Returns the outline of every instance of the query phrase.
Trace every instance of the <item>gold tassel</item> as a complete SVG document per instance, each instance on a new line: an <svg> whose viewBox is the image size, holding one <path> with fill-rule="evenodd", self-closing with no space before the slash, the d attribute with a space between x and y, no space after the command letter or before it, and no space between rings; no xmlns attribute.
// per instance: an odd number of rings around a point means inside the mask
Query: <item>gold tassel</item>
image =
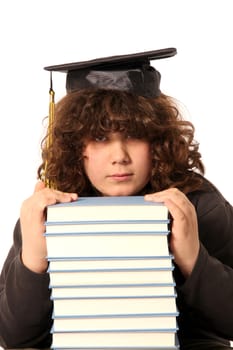
<svg viewBox="0 0 233 350"><path fill-rule="evenodd" d="M50 97L49 104L49 115L48 126L47 135L46 146L48 150L52 144L52 129L54 121L55 100L55 93L53 89L52 78L52 72L50 72L50 88L49 93ZM47 174L48 162L46 162L45 165L45 181L46 187L53 188L54 188L54 183L53 185L52 181L47 178Z"/></svg>

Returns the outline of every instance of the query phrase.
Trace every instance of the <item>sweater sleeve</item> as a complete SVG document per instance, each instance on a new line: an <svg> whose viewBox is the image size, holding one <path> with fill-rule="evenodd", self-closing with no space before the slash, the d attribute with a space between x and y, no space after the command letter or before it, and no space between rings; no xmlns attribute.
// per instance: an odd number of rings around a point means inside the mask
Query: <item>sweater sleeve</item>
<svg viewBox="0 0 233 350"><path fill-rule="evenodd" d="M51 336L50 331L52 324L51 318L52 308L52 303L50 299L49 281L49 277L47 273L42 274L38 274L31 271L24 266L21 261L21 237L20 222L18 221L15 227L14 234L14 244L10 250L3 267L0 278L0 345L5 348L45 348L51 346Z"/></svg>
<svg viewBox="0 0 233 350"><path fill-rule="evenodd" d="M184 309L187 310L188 318L193 317L207 332L214 333L220 337L231 340L233 339L233 208L217 191L200 196L199 202L195 202L198 217L201 246L196 264L192 273L186 281L178 286L179 291Z"/></svg>

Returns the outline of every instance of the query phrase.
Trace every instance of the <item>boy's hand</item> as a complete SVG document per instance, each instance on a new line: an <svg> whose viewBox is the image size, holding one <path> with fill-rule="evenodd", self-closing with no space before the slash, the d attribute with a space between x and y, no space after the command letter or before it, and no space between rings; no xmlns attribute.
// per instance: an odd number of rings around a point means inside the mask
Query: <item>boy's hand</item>
<svg viewBox="0 0 233 350"><path fill-rule="evenodd" d="M171 251L174 256L174 261L179 267L184 276L188 277L191 273L195 264L199 252L200 242L199 242L197 218L195 209L184 193L175 188L171 188L166 190L145 196L145 200L159 202L164 202L168 209L172 217L171 230L170 247Z"/></svg>
<svg viewBox="0 0 233 350"><path fill-rule="evenodd" d="M21 207L20 218L22 237L22 261L26 267L35 272L42 273L47 270L47 262L46 258L47 254L46 242L44 237L45 227L44 223L47 206L60 202L70 202L77 199L77 194L73 193L66 193L52 189L46 188L44 183L40 181L36 185L33 195L24 201Z"/></svg>

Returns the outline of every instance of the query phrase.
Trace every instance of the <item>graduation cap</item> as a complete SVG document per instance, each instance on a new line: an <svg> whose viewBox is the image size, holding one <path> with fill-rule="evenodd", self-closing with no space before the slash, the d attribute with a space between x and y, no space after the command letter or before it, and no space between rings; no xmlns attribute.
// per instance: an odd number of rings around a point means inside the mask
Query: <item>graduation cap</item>
<svg viewBox="0 0 233 350"><path fill-rule="evenodd" d="M66 81L66 89L68 93L77 90L93 88L115 89L129 92L146 97L156 97L160 95L160 73L155 68L150 65L150 61L174 56L177 52L175 48L167 48L163 49L124 55L112 56L86 61L50 66L43 68L46 70L53 72L63 72L67 74Z"/></svg>
<svg viewBox="0 0 233 350"><path fill-rule="evenodd" d="M52 81L52 72L61 72L66 73L66 87L67 93L91 88L96 89L100 88L105 89L112 89L130 92L136 95L142 96L150 98L154 98L160 95L160 82L161 76L158 70L151 66L150 61L171 57L176 55L177 51L174 47L131 54L113 56L78 62L44 67L45 70L50 71L50 94L49 117L49 129L53 122L54 116L54 93ZM47 143L48 147L52 143L50 129L48 133ZM47 183L48 187L52 187L52 183ZM45 175L46 173L46 165L45 167Z"/></svg>

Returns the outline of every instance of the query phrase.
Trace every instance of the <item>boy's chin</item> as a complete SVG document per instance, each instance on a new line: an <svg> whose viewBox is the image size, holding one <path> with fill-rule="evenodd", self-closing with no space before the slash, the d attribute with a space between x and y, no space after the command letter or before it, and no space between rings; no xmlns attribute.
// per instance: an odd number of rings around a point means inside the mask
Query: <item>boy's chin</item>
<svg viewBox="0 0 233 350"><path fill-rule="evenodd" d="M143 195L145 191L146 187L144 184L134 184L127 183L118 185L105 186L101 186L97 189L96 187L96 191L98 191L99 195L106 196L128 196Z"/></svg>
<svg viewBox="0 0 233 350"><path fill-rule="evenodd" d="M105 192L101 195L106 196L132 196L137 194L137 191L129 190L124 190L120 189L122 190L108 191Z"/></svg>

